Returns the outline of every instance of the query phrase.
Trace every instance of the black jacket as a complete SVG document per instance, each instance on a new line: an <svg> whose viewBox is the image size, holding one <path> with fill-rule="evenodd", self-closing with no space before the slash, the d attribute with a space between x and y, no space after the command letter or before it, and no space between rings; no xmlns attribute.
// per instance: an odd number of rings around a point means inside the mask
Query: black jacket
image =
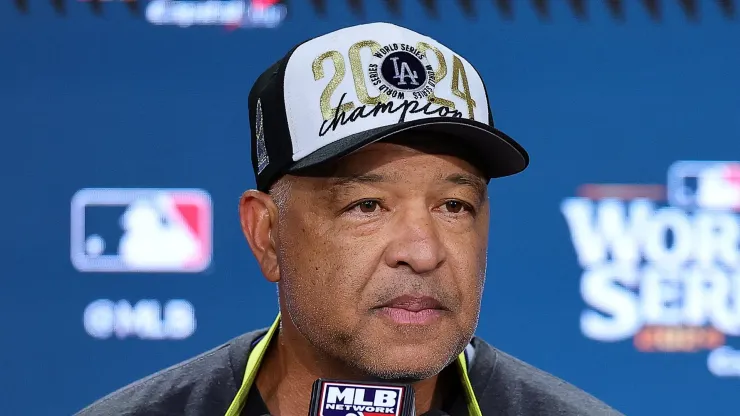
<svg viewBox="0 0 740 416"><path fill-rule="evenodd" d="M231 403L242 381L248 356L254 341L265 333L266 328L242 335L210 351L133 383L101 399L79 412L77 416L172 416L176 415L193 416L223 416ZM483 416L617 416L622 415L588 394L561 380L496 349L476 336L471 343L474 351L469 370L469 376ZM467 416L463 397L446 410L452 416ZM245 416L264 416L250 411L249 406L241 413Z"/></svg>

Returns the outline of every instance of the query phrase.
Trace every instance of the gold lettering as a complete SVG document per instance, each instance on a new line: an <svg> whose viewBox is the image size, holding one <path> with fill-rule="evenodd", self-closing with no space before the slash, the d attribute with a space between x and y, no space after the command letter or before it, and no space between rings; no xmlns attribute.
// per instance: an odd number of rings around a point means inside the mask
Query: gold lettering
<svg viewBox="0 0 740 416"><path fill-rule="evenodd" d="M453 74L451 90L454 95L462 99L466 102L468 111L468 116L470 119L474 119L474 113L473 113L476 103L470 95L470 91L468 81L463 63L457 56L453 56L453 66L452 70ZM459 89L460 80L462 80L462 90Z"/></svg>
<svg viewBox="0 0 740 416"><path fill-rule="evenodd" d="M439 49L424 42L417 43L417 48L421 54L426 55L427 50L432 50L436 57L439 63L438 68L434 69L435 77L435 85L442 81L447 74L447 70L445 57ZM455 104L451 101L437 96L432 92L427 98L429 102L447 107L453 110L455 109Z"/></svg>
<svg viewBox="0 0 740 416"><path fill-rule="evenodd" d="M350 102L342 104L341 108L332 108L330 103L331 97L345 76L346 71L343 56L337 51L329 51L322 54L315 59L312 66L314 79L318 81L324 77L323 61L327 59L331 59L334 66L334 74L321 94L319 103L322 115L325 120L332 119L337 111L340 113L351 111L354 107L354 103Z"/></svg>
<svg viewBox="0 0 740 416"><path fill-rule="evenodd" d="M361 41L352 45L349 50L349 56L350 66L353 77L356 92L359 100L362 104L369 105L374 105L387 102L388 96L381 93L374 97L369 96L365 81L365 76L359 50L363 48L370 48L372 55L380 52L381 45L374 41Z"/></svg>

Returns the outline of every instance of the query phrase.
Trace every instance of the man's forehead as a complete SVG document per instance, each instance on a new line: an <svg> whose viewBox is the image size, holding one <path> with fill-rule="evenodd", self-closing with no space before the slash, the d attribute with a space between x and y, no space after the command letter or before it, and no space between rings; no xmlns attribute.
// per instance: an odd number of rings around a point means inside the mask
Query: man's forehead
<svg viewBox="0 0 740 416"><path fill-rule="evenodd" d="M348 172L343 174L336 173L326 178L326 185L331 186L337 186L367 183L380 183L385 182L390 183L409 182L408 173L391 170L380 172L369 172L365 173L361 172L355 173ZM429 180L440 182L445 182L464 185L469 184L480 184L485 186L486 182L481 176L460 170L453 172L436 172L425 175Z"/></svg>

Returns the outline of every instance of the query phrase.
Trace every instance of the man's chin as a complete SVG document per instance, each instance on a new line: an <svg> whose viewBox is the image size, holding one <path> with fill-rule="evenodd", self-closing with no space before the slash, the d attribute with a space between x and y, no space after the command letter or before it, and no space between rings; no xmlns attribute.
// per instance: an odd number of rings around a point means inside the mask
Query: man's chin
<svg viewBox="0 0 740 416"><path fill-rule="evenodd" d="M404 347L388 347L382 357L368 357L362 370L368 376L389 381L404 382L411 383L433 377L439 373L457 357L452 355L438 351L430 351L426 353L418 347L406 346Z"/></svg>
<svg viewBox="0 0 740 416"><path fill-rule="evenodd" d="M370 371L373 371L367 375L370 377L390 382L406 384L412 384L422 380L428 379L437 375L444 369L444 367L438 368L437 367L431 368L399 368L388 367L384 368L375 368Z"/></svg>

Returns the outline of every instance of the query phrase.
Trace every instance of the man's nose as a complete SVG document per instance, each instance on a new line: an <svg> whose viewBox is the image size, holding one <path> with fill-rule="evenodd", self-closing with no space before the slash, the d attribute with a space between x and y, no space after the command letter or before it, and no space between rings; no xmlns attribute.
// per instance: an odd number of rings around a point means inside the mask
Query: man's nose
<svg viewBox="0 0 740 416"><path fill-rule="evenodd" d="M406 208L400 211L391 226L391 241L387 248L385 259L388 266L395 268L405 266L420 274L435 270L446 260L446 251L441 239L432 214L427 208L420 204L420 206Z"/></svg>

